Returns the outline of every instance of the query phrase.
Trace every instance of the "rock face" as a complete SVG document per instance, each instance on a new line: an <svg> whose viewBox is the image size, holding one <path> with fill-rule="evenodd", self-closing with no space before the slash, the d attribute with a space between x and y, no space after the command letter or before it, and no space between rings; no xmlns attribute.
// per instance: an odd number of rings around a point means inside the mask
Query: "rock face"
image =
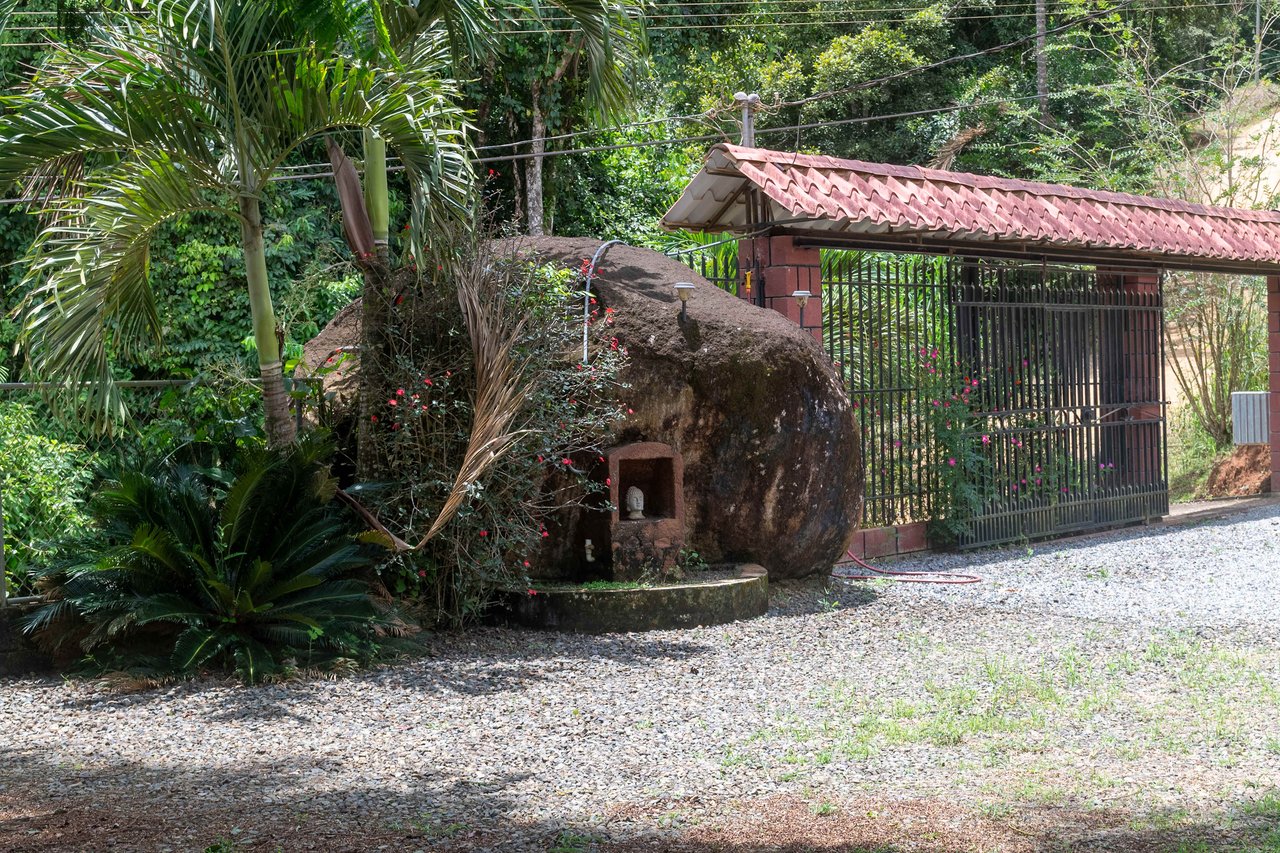
<svg viewBox="0 0 1280 853"><path fill-rule="evenodd" d="M716 288L680 263L651 250L618 245L607 252L592 283L602 307L615 308L617 336L631 357L627 372L629 416L612 443L662 442L682 455L686 545L710 563L759 563L776 579L827 571L850 543L861 512L863 477L857 429L852 408L837 372L816 341L778 313L756 307ZM600 246L599 240L554 237L521 240L517 245L521 254L578 269ZM314 369L337 347L359 343L359 304L347 308L306 347L305 361ZM539 577L564 577L585 536L582 517L576 514L543 556L545 565L530 572ZM339 401L352 399L354 362L349 372L326 378L326 388L336 392ZM695 286L685 325L678 323L679 305L672 284L691 280Z"/></svg>
<svg viewBox="0 0 1280 853"><path fill-rule="evenodd" d="M715 287L678 262L650 250L618 245L607 252L592 283L603 307L615 308L617 335L631 356L625 379L631 387L628 402L634 413L621 427L618 443L653 441L671 445L682 454L687 545L709 562L760 563L776 579L827 571L848 546L861 512L863 477L857 429L850 403L836 370L815 340L776 312L755 307ZM596 251L601 241L578 238L538 238L520 242L522 252L577 268ZM692 281L696 287L684 326L678 322L679 304L672 287L676 281Z"/></svg>

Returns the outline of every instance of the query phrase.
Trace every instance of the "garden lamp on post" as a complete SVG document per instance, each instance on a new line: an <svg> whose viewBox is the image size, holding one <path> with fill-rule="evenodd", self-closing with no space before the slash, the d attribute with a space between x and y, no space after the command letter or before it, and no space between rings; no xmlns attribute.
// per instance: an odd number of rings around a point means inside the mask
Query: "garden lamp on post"
<svg viewBox="0 0 1280 853"><path fill-rule="evenodd" d="M695 287L694 283L688 282L677 282L674 286L675 291L681 303L680 319L680 323L683 324L687 321L687 303Z"/></svg>
<svg viewBox="0 0 1280 853"><path fill-rule="evenodd" d="M804 316L805 308L812 294L807 290L796 290L790 295L795 299L799 309L799 324L801 329L804 330Z"/></svg>

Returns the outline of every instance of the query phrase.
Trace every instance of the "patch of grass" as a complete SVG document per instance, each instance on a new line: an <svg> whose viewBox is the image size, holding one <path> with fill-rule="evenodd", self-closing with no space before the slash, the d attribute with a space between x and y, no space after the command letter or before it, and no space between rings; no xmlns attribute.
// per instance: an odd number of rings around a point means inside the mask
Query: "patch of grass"
<svg viewBox="0 0 1280 853"><path fill-rule="evenodd" d="M204 848L204 853L235 853L242 848L237 842L224 837L217 839L211 844Z"/></svg>
<svg viewBox="0 0 1280 853"><path fill-rule="evenodd" d="M463 822L449 820L436 815L424 814L416 820L410 822L410 826L418 833L429 840L443 840L451 838L465 830L467 825Z"/></svg>
<svg viewBox="0 0 1280 853"><path fill-rule="evenodd" d="M594 845L598 844L600 839L593 835L564 830L556 838L548 849L548 853L584 853Z"/></svg>
<svg viewBox="0 0 1280 853"><path fill-rule="evenodd" d="M1271 791L1259 799L1246 802L1242 809L1243 814L1256 818L1265 818L1274 822L1280 820L1280 792Z"/></svg>

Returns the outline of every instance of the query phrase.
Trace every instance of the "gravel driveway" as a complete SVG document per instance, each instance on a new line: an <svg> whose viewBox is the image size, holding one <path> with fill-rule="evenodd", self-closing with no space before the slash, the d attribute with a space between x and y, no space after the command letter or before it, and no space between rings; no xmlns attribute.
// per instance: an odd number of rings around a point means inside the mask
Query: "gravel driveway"
<svg viewBox="0 0 1280 853"><path fill-rule="evenodd" d="M894 568L974 571L985 583L960 587L826 581L775 585L770 616L725 627L591 638L490 628L432 638L425 657L334 681L308 681L251 689L209 680L130 694L99 685L47 679L0 683L0 849L138 849L639 850L1161 850L1280 849L1280 507L1271 505L1207 524L1131 530L1056 545L901 561Z"/></svg>

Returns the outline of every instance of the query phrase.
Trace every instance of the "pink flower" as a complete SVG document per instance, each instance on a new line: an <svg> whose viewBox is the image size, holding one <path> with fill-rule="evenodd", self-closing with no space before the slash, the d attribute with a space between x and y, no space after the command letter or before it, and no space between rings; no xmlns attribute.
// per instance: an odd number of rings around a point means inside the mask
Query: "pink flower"
<svg viewBox="0 0 1280 853"><path fill-rule="evenodd" d="M527 591L527 595L531 597L536 595L538 594L536 590L530 587Z"/></svg>
<svg viewBox="0 0 1280 853"><path fill-rule="evenodd" d="M388 400L388 405L393 406L394 406L398 405L398 401L393 398Z"/></svg>
<svg viewBox="0 0 1280 853"><path fill-rule="evenodd" d="M398 388L396 392L397 397L398 396L404 396L405 392L406 391L402 388Z"/></svg>
<svg viewBox="0 0 1280 853"><path fill-rule="evenodd" d="M956 458L952 457L948 459L948 464L953 467L957 464L955 459Z"/></svg>
<svg viewBox="0 0 1280 853"><path fill-rule="evenodd" d="M990 445L990 437L988 434L984 434L981 438L983 445Z"/></svg>

